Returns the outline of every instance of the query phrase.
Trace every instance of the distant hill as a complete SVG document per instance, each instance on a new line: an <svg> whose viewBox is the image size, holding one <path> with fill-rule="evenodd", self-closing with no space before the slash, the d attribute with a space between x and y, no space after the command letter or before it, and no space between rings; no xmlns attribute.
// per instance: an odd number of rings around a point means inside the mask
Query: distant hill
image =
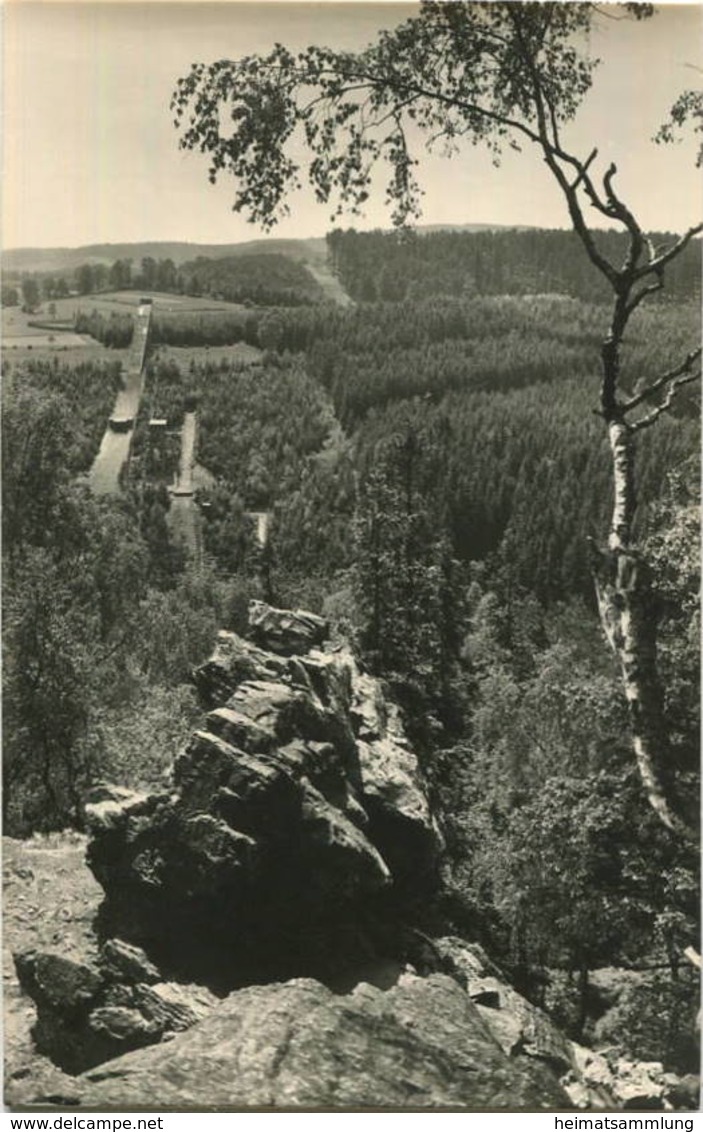
<svg viewBox="0 0 703 1132"><path fill-rule="evenodd" d="M415 226L415 230L420 234L429 234L439 232L481 232L504 231L526 231L535 228L530 225L517 225L466 223L464 224L428 224Z"/></svg>
<svg viewBox="0 0 703 1132"><path fill-rule="evenodd" d="M170 259L178 266L199 257L220 258L247 255L276 254L300 261L304 260L313 262L326 259L325 239L321 237L302 240L286 239L263 239L231 244L202 244L183 242L159 242L100 244L88 245L75 248L21 248L5 250L3 254L3 272L7 275L24 272L56 273L73 271L79 266L86 263L111 265L116 259L132 259L137 266L142 258L149 257L159 260Z"/></svg>
<svg viewBox="0 0 703 1132"><path fill-rule="evenodd" d="M132 259L136 266L142 258L171 259L177 266L200 257L219 258L247 255L276 254L314 264L326 261L326 242L324 236L304 239L263 238L239 243L221 244L204 244L184 242L151 242L94 244L77 247L41 248L26 247L5 250L3 254L3 272L8 275L24 272L52 273L71 272L81 265L102 263L110 266L116 259ZM423 233L442 231L483 231L496 230L507 226L484 224L468 224L442 225L431 224L418 226L417 231Z"/></svg>

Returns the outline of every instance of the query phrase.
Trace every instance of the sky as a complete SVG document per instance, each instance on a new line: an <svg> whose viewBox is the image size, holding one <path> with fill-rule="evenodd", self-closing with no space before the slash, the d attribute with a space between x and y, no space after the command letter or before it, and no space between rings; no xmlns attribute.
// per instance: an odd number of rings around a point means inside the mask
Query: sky
<svg viewBox="0 0 703 1132"><path fill-rule="evenodd" d="M353 50L365 47L382 27L392 27L418 9L403 2L318 2L149 0L7 0L3 6L3 182L2 243L4 247L52 247L153 240L227 243L259 238L263 232L232 211L233 183L208 184L206 157L180 151L168 104L177 80L193 63L269 50L277 40L294 49L313 43ZM591 91L565 139L584 158L596 144L604 163L617 160L619 189L646 228L680 231L697 221L702 210L700 171L695 169L693 142L671 147L655 146L650 139L684 87L698 85L702 66L703 4L662 6L654 20L638 22L603 19L592 35L591 50L603 59ZM508 155L498 170L481 150L468 147L450 160L434 154L422 158L423 223L568 226L565 206L542 163L530 151ZM294 199L291 217L273 230L274 237L322 236L332 226L329 206L318 205L306 190ZM373 195L365 215L336 222L361 228L388 227L390 217L380 194Z"/></svg>

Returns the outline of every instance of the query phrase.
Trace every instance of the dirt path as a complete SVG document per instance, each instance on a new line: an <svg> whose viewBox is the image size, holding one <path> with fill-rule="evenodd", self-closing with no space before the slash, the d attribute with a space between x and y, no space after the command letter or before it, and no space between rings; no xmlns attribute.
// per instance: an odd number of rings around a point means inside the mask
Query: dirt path
<svg viewBox="0 0 703 1132"><path fill-rule="evenodd" d="M271 513L270 511L252 511L245 514L256 523L256 539L259 547L263 549L267 545Z"/></svg>
<svg viewBox="0 0 703 1132"><path fill-rule="evenodd" d="M305 265L321 287L326 297L343 307L353 306L353 301L342 287L338 279L332 273L327 266L318 262L309 262Z"/></svg>
<svg viewBox="0 0 703 1132"><path fill-rule="evenodd" d="M341 285L338 279L331 270L327 258L326 247L324 241L313 239L304 242L308 252L305 265L322 289L326 298L343 307L354 306L353 301Z"/></svg>

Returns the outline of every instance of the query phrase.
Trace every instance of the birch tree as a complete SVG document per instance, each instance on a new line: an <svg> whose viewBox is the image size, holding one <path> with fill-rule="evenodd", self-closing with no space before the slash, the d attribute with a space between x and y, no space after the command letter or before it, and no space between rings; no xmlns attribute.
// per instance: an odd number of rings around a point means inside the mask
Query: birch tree
<svg viewBox="0 0 703 1132"><path fill-rule="evenodd" d="M572 226L589 261L610 287L613 304L600 349L599 413L610 445L614 490L612 514L603 542L590 548L602 628L618 661L628 705L633 749L646 795L664 825L688 839L695 837L676 792L670 746L664 724L655 631L646 560L633 530L638 498L634 457L639 436L672 407L680 390L700 377L700 348L674 359L667 370L633 391L621 379L621 362L626 330L637 309L665 286L667 268L703 229L698 224L665 245L656 247L617 188L617 166L602 167L596 147L586 154L571 152L564 140L564 127L575 117L599 62L586 51L587 33L603 11L592 3L438 3L428 0L415 17L380 35L374 44L358 54L312 46L296 55L279 44L267 55L195 65L178 83L171 102L182 148L207 155L210 181L231 174L237 183L234 207L268 229L288 211L288 195L307 179L320 202L335 202L337 212L357 212L368 198L377 165L388 171L386 194L398 226L419 214L421 195L416 176L419 159L412 150L418 138L451 154L468 144L487 147L497 163L505 148L535 147L561 193ZM605 256L596 232L599 223L617 227L627 235L627 252L621 263ZM606 14L641 19L653 15L651 4L610 6ZM691 98L679 107L664 141L691 110Z"/></svg>

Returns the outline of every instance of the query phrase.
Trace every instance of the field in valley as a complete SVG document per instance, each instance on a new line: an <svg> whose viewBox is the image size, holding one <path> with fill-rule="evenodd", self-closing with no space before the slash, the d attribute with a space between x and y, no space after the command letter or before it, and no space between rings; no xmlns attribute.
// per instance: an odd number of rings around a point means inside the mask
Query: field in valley
<svg viewBox="0 0 703 1132"><path fill-rule="evenodd" d="M152 300L155 311L197 314L208 312L238 313L247 310L242 305L213 299L146 291L128 290L69 297L42 303L34 313L23 312L20 307L2 308L1 337L2 347L9 361L18 362L30 359L50 360L55 356L67 365L95 359L106 354L117 358L127 354L125 350L105 347L87 334L77 334L73 331L76 315L80 312L87 315L97 310L104 318L136 312L141 297L148 295ZM232 353L229 348L216 354L211 360L252 360L251 347L234 347L239 353Z"/></svg>

